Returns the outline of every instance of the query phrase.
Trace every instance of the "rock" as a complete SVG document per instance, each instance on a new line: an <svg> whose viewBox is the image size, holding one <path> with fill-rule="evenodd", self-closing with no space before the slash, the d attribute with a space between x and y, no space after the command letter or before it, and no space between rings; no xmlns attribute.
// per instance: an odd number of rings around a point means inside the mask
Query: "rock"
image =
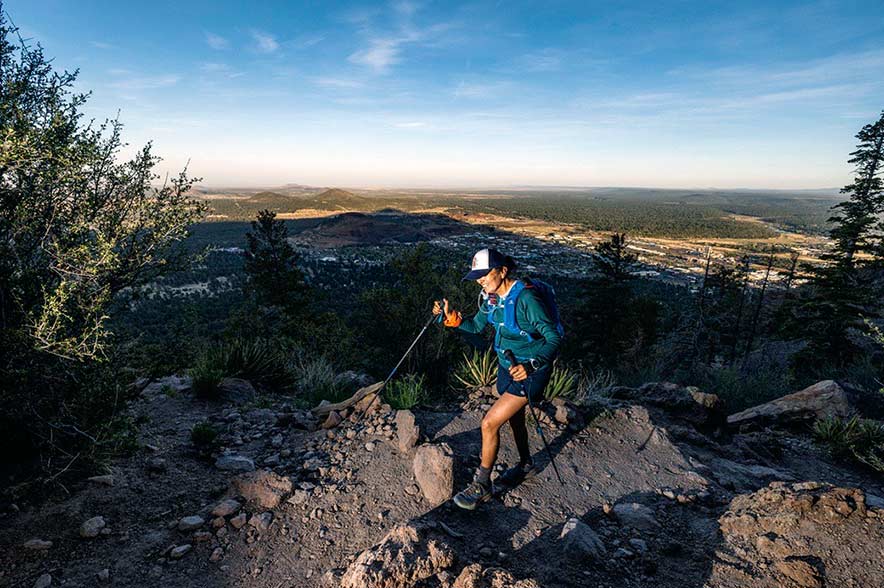
<svg viewBox="0 0 884 588"><path fill-rule="evenodd" d="M174 393L182 393L188 391L192 386L192 379L187 376L176 376L175 375L157 379L147 384L142 388L141 393L147 397L155 397L160 396L165 397L170 391Z"/></svg>
<svg viewBox="0 0 884 588"><path fill-rule="evenodd" d="M164 473L167 471L168 467L167 463L165 459L160 457L154 457L147 460L147 467L148 471L155 473Z"/></svg>
<svg viewBox="0 0 884 588"><path fill-rule="evenodd" d="M728 425L737 427L751 423L786 425L810 421L820 418L834 417L848 418L856 412L843 388L833 380L822 381L802 390L729 416L727 420Z"/></svg>
<svg viewBox="0 0 884 588"><path fill-rule="evenodd" d="M273 519L273 514L270 512L266 512L254 515L248 521L249 525L260 531L264 531L268 530Z"/></svg>
<svg viewBox="0 0 884 588"><path fill-rule="evenodd" d="M643 554L648 551L648 547L647 542L642 539L636 538L631 538L629 541L630 546L639 554Z"/></svg>
<svg viewBox="0 0 884 588"><path fill-rule="evenodd" d="M220 561L223 557L224 553L223 549L220 547L216 547L213 551L209 559L212 562L216 562Z"/></svg>
<svg viewBox="0 0 884 588"><path fill-rule="evenodd" d="M216 505L211 512L212 516L217 517L226 517L234 514L240 510L241 505L237 500L231 499L225 499Z"/></svg>
<svg viewBox="0 0 884 588"><path fill-rule="evenodd" d="M239 514L231 518L229 522L234 529L239 529L245 525L247 521L247 515L244 513L239 513Z"/></svg>
<svg viewBox="0 0 884 588"><path fill-rule="evenodd" d="M884 586L884 566L880 562L880 542L869 538L884 536L884 521L866 516L869 511L863 491L856 488L840 488L816 482L787 483L774 482L759 490L735 497L719 520L720 538L708 581L709 586L751 585L756 586L787 586L791 588L820 588L824 586Z"/></svg>
<svg viewBox="0 0 884 588"><path fill-rule="evenodd" d="M539 584L533 579L518 580L509 572L500 568L493 568L483 569L480 564L475 563L465 566L452 585L452 588L541 588Z"/></svg>
<svg viewBox="0 0 884 588"><path fill-rule="evenodd" d="M105 527L106 525L105 519L101 516L96 516L84 522L81 526L79 532L81 537L86 538L94 538L98 536Z"/></svg>
<svg viewBox="0 0 884 588"><path fill-rule="evenodd" d="M282 434L277 434L271 438L270 443L272 447L277 448L282 447L284 442L284 438Z"/></svg>
<svg viewBox="0 0 884 588"><path fill-rule="evenodd" d="M636 389L618 386L608 389L608 396L615 399L633 401L662 411L671 419L684 422L703 430L712 430L723 426L726 421L723 402L714 394L703 393L694 387L684 387L668 382L647 383Z"/></svg>
<svg viewBox="0 0 884 588"><path fill-rule="evenodd" d="M98 476L93 476L86 479L90 482L101 485L110 486L114 486L114 475L100 475Z"/></svg>
<svg viewBox="0 0 884 588"><path fill-rule="evenodd" d="M100 570L97 574L97 578L100 582L105 583L110 580L110 572L108 568Z"/></svg>
<svg viewBox="0 0 884 588"><path fill-rule="evenodd" d="M793 479L791 475L785 472L764 466L743 464L722 458L714 458L709 461L709 465L712 469L711 476L724 487L739 492L750 491L772 481L783 480L787 481Z"/></svg>
<svg viewBox="0 0 884 588"><path fill-rule="evenodd" d="M653 512L649 507L636 503L621 503L614 506L612 510L613 514L623 525L642 530L652 530L660 526Z"/></svg>
<svg viewBox="0 0 884 588"><path fill-rule="evenodd" d="M273 410L266 408L260 408L252 410L245 414L245 419L252 424L275 424L277 420L277 415Z"/></svg>
<svg viewBox="0 0 884 588"><path fill-rule="evenodd" d="M577 518L571 518L564 525L559 537L563 553L574 561L597 560L606 555L606 550L602 541L596 533L588 525Z"/></svg>
<svg viewBox="0 0 884 588"><path fill-rule="evenodd" d="M364 411L368 410L365 414L366 416L378 413L381 409L380 403L376 400L378 396L377 392L373 392L366 395L354 404L354 414L363 414Z"/></svg>
<svg viewBox="0 0 884 588"><path fill-rule="evenodd" d="M776 562L775 567L782 574L790 579L802 588L822 588L823 584L819 571L807 561L796 558L791 558L783 561Z"/></svg>
<svg viewBox="0 0 884 588"><path fill-rule="evenodd" d="M455 562L455 553L446 543L437 538L430 537L428 527L415 523L397 526L389 532L379 544L362 552L346 570L340 580L340 588L388 588L412 586L435 575L441 571L449 569Z"/></svg>
<svg viewBox="0 0 884 588"><path fill-rule="evenodd" d="M374 451L375 445L373 442L369 442L365 443L364 447L366 451L370 452Z"/></svg>
<svg viewBox="0 0 884 588"><path fill-rule="evenodd" d="M341 423L343 419L339 413L335 411L331 411L321 426L322 429L331 429L337 427Z"/></svg>
<svg viewBox="0 0 884 588"><path fill-rule="evenodd" d="M290 479L267 470L259 470L234 477L231 481L231 488L233 493L242 497L248 502L265 509L273 509L292 491L292 483Z"/></svg>
<svg viewBox="0 0 884 588"><path fill-rule="evenodd" d="M221 456L216 460L215 465L218 469L229 471L250 472L255 470L255 465L252 459L244 456L230 454L226 454Z"/></svg>
<svg viewBox="0 0 884 588"><path fill-rule="evenodd" d="M49 574L43 574L38 577L33 586L33 588L47 588L52 585L53 577Z"/></svg>
<svg viewBox="0 0 884 588"><path fill-rule="evenodd" d="M217 388L221 400L239 405L249 403L255 400L256 394L254 386L247 380L236 378L223 378Z"/></svg>
<svg viewBox="0 0 884 588"><path fill-rule="evenodd" d="M189 532L201 528L205 524L205 520L200 516L195 515L181 518L178 523L177 527L180 532Z"/></svg>
<svg viewBox="0 0 884 588"><path fill-rule="evenodd" d="M176 560L181 558L192 550L192 544L185 544L172 548L169 554L170 559Z"/></svg>
<svg viewBox="0 0 884 588"><path fill-rule="evenodd" d="M22 546L26 549L36 551L45 551L49 549L53 546L53 542L44 540L38 538L34 538L25 542Z"/></svg>
<svg viewBox="0 0 884 588"><path fill-rule="evenodd" d="M560 404L556 406L554 418L558 423L566 425L570 422L573 417L573 411L568 407L564 404Z"/></svg>
<svg viewBox="0 0 884 588"><path fill-rule="evenodd" d="M454 459L452 449L446 444L435 445L431 444L424 444L417 448L414 459L413 466L415 477L425 497L433 506L437 506L450 499L453 494L454 484Z"/></svg>
<svg viewBox="0 0 884 588"><path fill-rule="evenodd" d="M409 451L416 446L420 437L420 427L416 424L414 414L408 410L398 410L396 414L395 420L398 439L398 444L400 451L404 453Z"/></svg>
<svg viewBox="0 0 884 588"><path fill-rule="evenodd" d="M298 489L293 491L292 495L287 499L286 503L293 505L297 505L302 504L306 502L308 498L308 493L304 490Z"/></svg>

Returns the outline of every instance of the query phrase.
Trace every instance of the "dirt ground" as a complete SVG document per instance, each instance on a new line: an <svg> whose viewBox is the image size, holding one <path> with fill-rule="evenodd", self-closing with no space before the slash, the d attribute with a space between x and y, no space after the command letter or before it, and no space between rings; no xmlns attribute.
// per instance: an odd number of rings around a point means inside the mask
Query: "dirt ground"
<svg viewBox="0 0 884 588"><path fill-rule="evenodd" d="M414 449L400 450L393 411L376 415L359 425L346 421L332 430L317 429L308 412L294 408L282 398L245 405L204 402L156 383L147 387L132 408L133 415L147 417L136 456L115 462L106 478L83 483L70 498L8 512L0 520L0 585L9 586L242 586L265 588L336 586L357 557L404 523L426 525L456 555L446 568L412 585L467 587L465 568L499 570L548 588L579 586L685 588L744 586L884 586L884 486L868 472L834 461L804 437L768 430L734 434L704 431L636 402L610 401L567 426L548 424L544 430L565 484L560 484L534 431L530 443L542 470L538 476L469 513L448 502L434 508L424 496L413 474ZM415 411L425 442L450 445L454 456L454 491L466 485L478 460L480 412L452 408L444 412ZM239 498L230 481L241 472L219 469L215 455L202 454L191 442L191 428L206 420L220 430L224 449L285 481L276 505L268 506L266 491L257 503ZM560 537L565 522L575 517L594 531L604 546L603 554L577 560L567 556ZM246 516L210 514L224 498L237 498ZM513 463L516 457L509 431L503 429L500 462ZM83 524L100 515L105 523L95 537L83 537ZM829 485L860 489L859 494L837 494ZM181 519L196 516L203 520L194 527ZM788 505L779 512L771 504Z"/></svg>

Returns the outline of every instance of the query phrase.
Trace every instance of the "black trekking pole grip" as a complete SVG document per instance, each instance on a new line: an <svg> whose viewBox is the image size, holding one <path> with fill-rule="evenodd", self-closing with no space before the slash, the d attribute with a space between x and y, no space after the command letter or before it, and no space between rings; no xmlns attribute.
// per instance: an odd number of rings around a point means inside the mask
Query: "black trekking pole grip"
<svg viewBox="0 0 884 588"><path fill-rule="evenodd" d="M559 472L552 452L544 436L540 422L537 418L531 398L530 393L525 389L525 385L522 383L522 389L525 394L532 417L535 422L537 431L541 439L546 450L552 466L560 484L564 486L565 484ZM519 365L514 354L511 349L506 349L503 354L513 367Z"/></svg>

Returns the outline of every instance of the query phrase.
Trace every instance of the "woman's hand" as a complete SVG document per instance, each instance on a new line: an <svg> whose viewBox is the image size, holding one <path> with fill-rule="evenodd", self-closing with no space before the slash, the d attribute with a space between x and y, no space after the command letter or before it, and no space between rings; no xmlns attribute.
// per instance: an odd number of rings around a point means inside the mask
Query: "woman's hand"
<svg viewBox="0 0 884 588"><path fill-rule="evenodd" d="M519 364L509 367L509 372L514 381L520 381L525 380L528 376L527 371L523 365Z"/></svg>
<svg viewBox="0 0 884 588"><path fill-rule="evenodd" d="M459 323L460 313L454 310L450 309L448 299L443 298L441 306L439 301L434 301L433 314L437 316L441 313L444 313L445 321L446 325L449 325L458 321Z"/></svg>

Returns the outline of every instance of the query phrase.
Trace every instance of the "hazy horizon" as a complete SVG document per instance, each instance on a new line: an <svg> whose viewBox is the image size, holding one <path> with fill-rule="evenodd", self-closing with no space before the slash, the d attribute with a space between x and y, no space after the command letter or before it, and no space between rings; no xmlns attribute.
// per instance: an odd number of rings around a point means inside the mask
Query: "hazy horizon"
<svg viewBox="0 0 884 588"><path fill-rule="evenodd" d="M308 185L443 189L518 186L631 186L664 189L827 189L848 184L852 170L847 161L859 129L877 118L884 107L884 30L880 1L684 2L670 7L646 0L602 3L434 2L259 3L161 0L148 6L117 3L5 0L2 7L24 37L41 44L58 69L81 70L76 89L93 92L83 114L101 120L119 115L130 153L151 139L164 161L159 170L173 173L190 161L189 171L214 186L265 186L297 181Z"/></svg>

